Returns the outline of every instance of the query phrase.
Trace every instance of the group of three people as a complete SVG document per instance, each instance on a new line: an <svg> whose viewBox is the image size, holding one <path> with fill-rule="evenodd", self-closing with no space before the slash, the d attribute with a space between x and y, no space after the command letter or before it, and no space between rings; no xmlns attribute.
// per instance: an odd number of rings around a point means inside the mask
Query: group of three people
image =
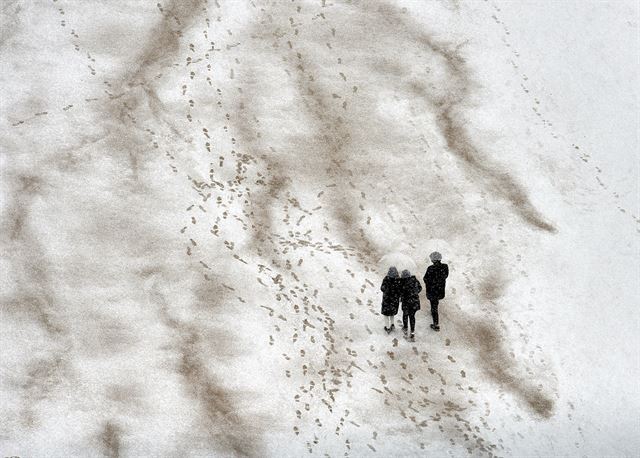
<svg viewBox="0 0 640 458"><path fill-rule="evenodd" d="M381 314L385 316L385 324L384 328L387 333L391 333L395 328L394 322L401 303L403 315L402 319L404 335L412 341L415 339L415 314L420 308L420 298L419 294L422 290L422 286L417 278L408 270L403 270L399 277L397 267L391 266L380 288L383 293ZM426 289L426 295L431 305L431 313L433 321L431 328L436 331L440 331L438 309L439 301L445 297L446 279L449 273L447 264L442 263L442 255L438 252L434 252L429 255L433 264L428 267L423 279Z"/></svg>

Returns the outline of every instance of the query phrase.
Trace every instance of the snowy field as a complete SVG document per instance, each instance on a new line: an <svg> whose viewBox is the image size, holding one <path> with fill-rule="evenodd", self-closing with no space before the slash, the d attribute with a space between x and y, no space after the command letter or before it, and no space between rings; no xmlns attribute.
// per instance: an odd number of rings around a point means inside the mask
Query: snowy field
<svg viewBox="0 0 640 458"><path fill-rule="evenodd" d="M200 0L151 1L3 0L0 31L1 161L0 457L203 457L207 456L310 457L375 456L632 457L640 455L640 278L639 5L637 1L480 1ZM418 265L415 275L421 280L433 249L441 252L450 269L446 298L440 303L441 333L430 330L429 304L423 294L414 343L383 331L380 284L387 269L383 256L400 251Z"/></svg>

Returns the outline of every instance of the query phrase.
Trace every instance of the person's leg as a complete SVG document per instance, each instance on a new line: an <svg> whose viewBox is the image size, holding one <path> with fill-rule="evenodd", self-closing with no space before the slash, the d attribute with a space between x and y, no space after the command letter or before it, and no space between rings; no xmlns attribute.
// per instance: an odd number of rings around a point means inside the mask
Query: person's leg
<svg viewBox="0 0 640 458"><path fill-rule="evenodd" d="M438 308L439 300L437 299L432 299L430 300L431 306L431 312L433 321L433 325L437 327L439 325L439 321Z"/></svg>
<svg viewBox="0 0 640 458"><path fill-rule="evenodd" d="M390 328L391 328L393 324L394 316L392 315L388 316L387 317L387 327Z"/></svg>
<svg viewBox="0 0 640 458"><path fill-rule="evenodd" d="M406 330L407 328L407 324L408 316L407 314L403 312L402 323L403 321L403 330Z"/></svg>
<svg viewBox="0 0 640 458"><path fill-rule="evenodd" d="M411 334L413 334L415 330L415 312L414 312L409 315L410 322Z"/></svg>
<svg viewBox="0 0 640 458"><path fill-rule="evenodd" d="M395 315L393 315L389 317L390 328L393 329L395 328Z"/></svg>

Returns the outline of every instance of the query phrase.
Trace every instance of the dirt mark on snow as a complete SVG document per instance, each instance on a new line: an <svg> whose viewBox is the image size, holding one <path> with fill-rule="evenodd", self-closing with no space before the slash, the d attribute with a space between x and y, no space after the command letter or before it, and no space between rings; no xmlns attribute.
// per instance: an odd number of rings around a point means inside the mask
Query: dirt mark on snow
<svg viewBox="0 0 640 458"><path fill-rule="evenodd" d="M471 178L498 196L507 200L526 223L538 229L551 232L555 231L554 226L547 222L541 213L531 202L523 186L484 152L480 146L474 145L473 136L469 131L465 112L473 107L474 90L475 85L472 70L466 65L465 61L457 47L444 44L431 37L391 6L386 5L377 11L384 13L379 16L380 22L388 25L388 33L399 32L408 41L419 43L436 56L438 62L443 66L444 75L435 82L440 87L428 89L426 85L430 82L411 78L408 83L408 89L426 102L426 109L435 111L436 119L449 151L465 163L471 174Z"/></svg>
<svg viewBox="0 0 640 458"><path fill-rule="evenodd" d="M106 422L99 436L102 447L103 456L106 458L119 458L121 455L122 446L121 441L121 432L119 427L115 424L111 422Z"/></svg>
<svg viewBox="0 0 640 458"><path fill-rule="evenodd" d="M176 371L183 378L185 387L190 397L195 400L201 411L199 426L211 440L212 447L223 450L236 456L259 456L260 442L257 435L260 429L257 418L252 422L247 421L238 414L238 400L249 395L238 390L230 390L208 370L212 361L223 363L226 358L231 358L238 355L238 349L232 345L236 340L229 332L190 320L177 319L172 314L171 307L162 293L158 283L154 283L150 293L151 300L157 305L160 318L175 334L173 348L177 355ZM204 307L215 312L216 308L223 307L226 295L223 288L208 282L204 282L196 287L196 307Z"/></svg>
<svg viewBox="0 0 640 458"><path fill-rule="evenodd" d="M504 338L496 328L494 323L478 320L465 324L457 324L465 330L463 335L467 337L469 345L478 349L479 363L489 377L497 384L511 393L541 419L549 419L554 413L555 402L542 386L533 386L533 381L523 374L506 348Z"/></svg>

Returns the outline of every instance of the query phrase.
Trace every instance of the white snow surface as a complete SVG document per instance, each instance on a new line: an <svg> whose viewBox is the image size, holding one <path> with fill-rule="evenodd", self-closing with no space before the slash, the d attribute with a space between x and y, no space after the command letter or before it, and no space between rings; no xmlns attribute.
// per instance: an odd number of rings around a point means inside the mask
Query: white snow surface
<svg viewBox="0 0 640 458"><path fill-rule="evenodd" d="M1 284L0 299L0 456L37 457L282 456L638 456L640 452L640 280L639 3L631 1L254 1L95 2L6 0L2 5L0 35ZM379 286L390 262L408 265L420 280L436 249L450 268L446 298L440 302L441 333L431 332L428 300L422 294L415 343L383 332Z"/></svg>

